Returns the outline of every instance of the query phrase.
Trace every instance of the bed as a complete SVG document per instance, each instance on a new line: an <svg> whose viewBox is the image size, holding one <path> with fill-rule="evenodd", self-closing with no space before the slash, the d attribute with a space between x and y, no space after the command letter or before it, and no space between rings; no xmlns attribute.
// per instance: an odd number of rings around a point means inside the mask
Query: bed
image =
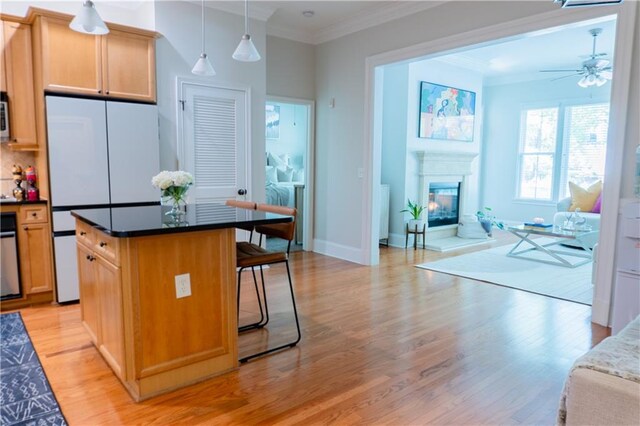
<svg viewBox="0 0 640 426"><path fill-rule="evenodd" d="M266 186L265 191L267 203L280 206L295 207L295 190L296 186L304 185L304 170L300 165L291 163L287 154L276 155L271 153L267 153L266 180Z"/></svg>

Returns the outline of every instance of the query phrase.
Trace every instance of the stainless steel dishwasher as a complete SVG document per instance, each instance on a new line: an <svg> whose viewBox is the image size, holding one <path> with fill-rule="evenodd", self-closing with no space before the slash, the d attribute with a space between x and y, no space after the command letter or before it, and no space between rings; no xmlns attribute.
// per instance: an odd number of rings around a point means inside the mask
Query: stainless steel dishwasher
<svg viewBox="0 0 640 426"><path fill-rule="evenodd" d="M19 266L19 259L16 229L16 213L2 213L0 216L0 276L0 300L6 300L22 297Z"/></svg>

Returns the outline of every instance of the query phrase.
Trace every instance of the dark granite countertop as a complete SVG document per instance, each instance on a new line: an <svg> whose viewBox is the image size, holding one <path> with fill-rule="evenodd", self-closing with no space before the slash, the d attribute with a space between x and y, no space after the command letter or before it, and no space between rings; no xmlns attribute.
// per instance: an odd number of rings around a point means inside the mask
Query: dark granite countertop
<svg viewBox="0 0 640 426"><path fill-rule="evenodd" d="M24 205L43 204L47 204L48 202L47 200L43 199L35 201L16 201L4 199L0 201L0 206L7 206Z"/></svg>
<svg viewBox="0 0 640 426"><path fill-rule="evenodd" d="M171 209L169 207L157 205L136 207L118 207L75 210L70 211L73 216L110 235L123 238L197 231L251 226L264 224L283 223L292 221L292 217L252 210L239 209L220 204L190 204L181 222L177 223L165 214Z"/></svg>

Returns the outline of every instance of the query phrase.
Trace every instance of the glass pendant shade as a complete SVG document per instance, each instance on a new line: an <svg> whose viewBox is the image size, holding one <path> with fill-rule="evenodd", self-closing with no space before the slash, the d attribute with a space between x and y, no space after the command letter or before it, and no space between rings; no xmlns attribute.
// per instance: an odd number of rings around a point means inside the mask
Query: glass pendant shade
<svg viewBox="0 0 640 426"><path fill-rule="evenodd" d="M585 88L589 86L589 84L586 76L583 76L578 82L577 84L581 87Z"/></svg>
<svg viewBox="0 0 640 426"><path fill-rule="evenodd" d="M206 54L207 53L202 53L193 68L192 73L196 75L208 76L212 76L217 75Z"/></svg>
<svg viewBox="0 0 640 426"><path fill-rule="evenodd" d="M192 69L192 74L203 76L215 76L216 73L205 52L205 19L204 0L201 0L201 32L202 50L200 55L197 61Z"/></svg>
<svg viewBox="0 0 640 426"><path fill-rule="evenodd" d="M595 84L599 87L604 86L602 85L606 84L607 81L608 80L603 77L599 75L598 75L596 79Z"/></svg>
<svg viewBox="0 0 640 426"><path fill-rule="evenodd" d="M238 46L232 56L236 60L246 62L252 62L259 61L261 57L251 39L249 34L244 34Z"/></svg>
<svg viewBox="0 0 640 426"><path fill-rule="evenodd" d="M77 32L95 35L101 35L109 33L109 29L101 18L96 10L92 0L85 0L81 9L73 19L69 25L69 28Z"/></svg>

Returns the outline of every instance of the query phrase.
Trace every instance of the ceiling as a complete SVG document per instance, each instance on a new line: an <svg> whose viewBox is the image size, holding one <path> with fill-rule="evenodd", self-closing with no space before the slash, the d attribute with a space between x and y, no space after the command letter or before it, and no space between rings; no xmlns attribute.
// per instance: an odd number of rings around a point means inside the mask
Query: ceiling
<svg viewBox="0 0 640 426"><path fill-rule="evenodd" d="M580 69L582 61L590 57L593 39L588 30L595 28L603 28L602 34L597 37L596 53L605 53L608 60L613 60L615 36L615 20L608 18L592 20L522 35L509 40L494 42L489 45L438 57L434 60L480 72L485 78L485 84L500 84L535 79L543 79L561 77L572 73L539 73L544 69Z"/></svg>
<svg viewBox="0 0 640 426"><path fill-rule="evenodd" d="M266 21L268 34L312 44L318 44L376 25L440 5L444 2L435 0L423 1L390 0L382 1L316 0L279 1L265 0L251 0L249 6L249 14L252 18ZM242 15L244 11L244 2L240 0L227 1L205 0L206 6L211 8ZM304 17L301 12L308 10L315 12L312 17ZM196 0L187 0L196 3L200 2Z"/></svg>

